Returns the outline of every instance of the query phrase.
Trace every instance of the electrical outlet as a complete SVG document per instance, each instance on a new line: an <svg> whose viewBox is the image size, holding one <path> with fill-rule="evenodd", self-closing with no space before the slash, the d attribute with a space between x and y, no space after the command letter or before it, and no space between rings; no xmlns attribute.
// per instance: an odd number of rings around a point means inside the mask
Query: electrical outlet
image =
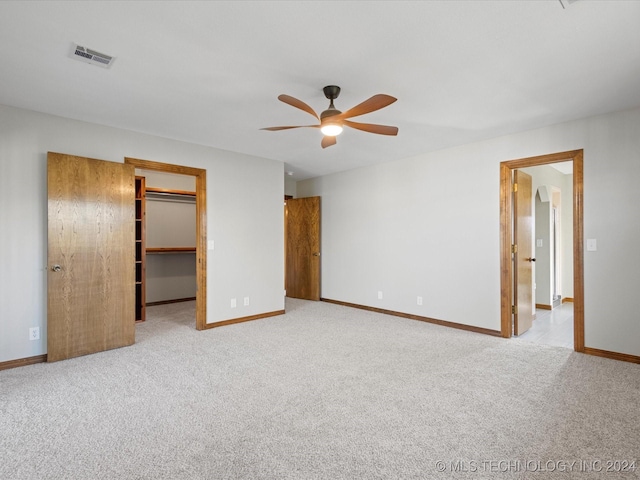
<svg viewBox="0 0 640 480"><path fill-rule="evenodd" d="M417 298L417 305L423 305L423 297L419 296Z"/></svg>
<svg viewBox="0 0 640 480"><path fill-rule="evenodd" d="M248 297L244 297L243 302L244 306L249 306L250 302L250 298L247 296Z"/></svg>
<svg viewBox="0 0 640 480"><path fill-rule="evenodd" d="M383 299L383 293L382 291L378 291L378 298L379 300Z"/></svg>
<svg viewBox="0 0 640 480"><path fill-rule="evenodd" d="M230 307L232 308L236 308L237 304L236 298L232 298L230 302Z"/></svg>
<svg viewBox="0 0 640 480"><path fill-rule="evenodd" d="M40 332L39 327L32 327L30 328L29 329L29 339L33 341L34 340L39 340L40 338Z"/></svg>

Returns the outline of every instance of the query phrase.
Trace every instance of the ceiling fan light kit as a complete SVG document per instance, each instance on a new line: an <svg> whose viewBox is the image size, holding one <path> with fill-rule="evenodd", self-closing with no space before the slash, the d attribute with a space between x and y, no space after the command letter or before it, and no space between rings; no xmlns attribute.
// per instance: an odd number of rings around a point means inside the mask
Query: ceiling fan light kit
<svg viewBox="0 0 640 480"><path fill-rule="evenodd" d="M336 136L343 132L343 128L340 124L334 123L328 123L328 122L321 126L321 131L324 135L329 136Z"/></svg>
<svg viewBox="0 0 640 480"><path fill-rule="evenodd" d="M335 144L337 140L334 138L342 132L345 125L366 132L385 135L397 135L398 127L353 122L347 119L378 110L394 103L397 99L391 96L383 94L375 95L343 113L336 109L333 102L340 95L340 86L330 85L322 88L326 98L330 100L330 106L319 115L308 105L302 101L288 95L279 95L278 100L300 109L314 116L320 123L315 125L267 127L261 130L276 131L295 128L319 128L324 136L321 143L322 149Z"/></svg>

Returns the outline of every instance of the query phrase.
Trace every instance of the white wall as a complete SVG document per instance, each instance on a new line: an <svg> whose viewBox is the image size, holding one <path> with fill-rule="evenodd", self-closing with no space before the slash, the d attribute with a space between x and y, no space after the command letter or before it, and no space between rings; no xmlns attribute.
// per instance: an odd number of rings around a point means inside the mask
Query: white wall
<svg viewBox="0 0 640 480"><path fill-rule="evenodd" d="M195 199L175 199L164 196L154 196L148 194L146 200L146 247L194 247L196 243L196 228Z"/></svg>
<svg viewBox="0 0 640 480"><path fill-rule="evenodd" d="M146 258L146 294L145 298L147 303L189 298L195 297L197 292L196 283L196 266L195 253L181 253L179 254L148 254Z"/></svg>
<svg viewBox="0 0 640 480"><path fill-rule="evenodd" d="M135 168L136 175L145 177L146 187L150 187L188 191L195 192L196 188L195 176L191 175L176 174L172 173Z"/></svg>
<svg viewBox="0 0 640 480"><path fill-rule="evenodd" d="M293 176L285 175L284 179L285 183L285 195L289 195L293 197L296 197L296 186L297 182Z"/></svg>
<svg viewBox="0 0 640 480"><path fill-rule="evenodd" d="M215 249L207 254L207 323L280 310L284 308L282 289L284 273L283 242L283 163L118 129L91 124L4 106L0 106L0 254L3 266L0 278L0 362L46 353L46 242L47 220L46 153L50 151L121 162L125 156L207 169L207 239L215 241ZM230 297L251 296L251 305L230 309ZM28 327L41 327L40 341L28 341Z"/></svg>
<svg viewBox="0 0 640 480"><path fill-rule="evenodd" d="M584 148L584 236L598 240L598 251L585 253L585 342L588 347L640 356L640 324L635 300L640 289L640 188L640 107L626 111L589 118L422 155L403 160L298 182L297 197L321 195L322 202L322 297L414 314L496 330L500 330L499 241L499 163L503 161ZM423 296L424 305L416 305L416 296ZM377 300L377 291L383 291L383 300Z"/></svg>
<svg viewBox="0 0 640 480"><path fill-rule="evenodd" d="M534 204L535 212L535 236L533 244L534 254L536 261L533 266L535 273L534 304L534 314L535 312L535 304L552 305L552 278L551 237L550 200L542 202L539 195L536 195ZM543 245L536 245L537 240L541 241Z"/></svg>

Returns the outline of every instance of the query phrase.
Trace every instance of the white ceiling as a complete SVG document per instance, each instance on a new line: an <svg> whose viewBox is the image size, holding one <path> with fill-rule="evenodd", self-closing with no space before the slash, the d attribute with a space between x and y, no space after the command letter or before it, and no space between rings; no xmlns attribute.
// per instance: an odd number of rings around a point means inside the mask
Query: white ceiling
<svg viewBox="0 0 640 480"><path fill-rule="evenodd" d="M465 143L640 105L640 1L582 0L563 6L559 0L507 1L212 1L208 2L166 1L20 1L0 1L0 103L278 160L299 179L395 160ZM335 106L343 111L380 92L399 98L393 105L355 120L399 126L397 138L346 129L335 146L320 148L321 133L316 129L299 129L276 132L261 131L260 127L314 123L313 117L276 99L282 92L300 99L320 112L328 105L321 88L332 83L343 88ZM68 56L73 42L117 58L108 70L74 60Z"/></svg>

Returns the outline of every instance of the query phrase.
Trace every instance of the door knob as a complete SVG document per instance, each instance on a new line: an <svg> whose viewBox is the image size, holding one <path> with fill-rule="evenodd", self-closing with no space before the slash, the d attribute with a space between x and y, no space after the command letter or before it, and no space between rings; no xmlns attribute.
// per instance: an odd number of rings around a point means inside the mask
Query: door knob
<svg viewBox="0 0 640 480"><path fill-rule="evenodd" d="M319 257L320 256L320 252L317 252L313 253L313 256Z"/></svg>
<svg viewBox="0 0 640 480"><path fill-rule="evenodd" d="M527 258L526 260L531 262L535 262L537 260L534 258Z"/></svg>
<svg viewBox="0 0 640 480"><path fill-rule="evenodd" d="M54 264L51 268L52 271L57 272L61 271L61 266L57 264L55 266Z"/></svg>

